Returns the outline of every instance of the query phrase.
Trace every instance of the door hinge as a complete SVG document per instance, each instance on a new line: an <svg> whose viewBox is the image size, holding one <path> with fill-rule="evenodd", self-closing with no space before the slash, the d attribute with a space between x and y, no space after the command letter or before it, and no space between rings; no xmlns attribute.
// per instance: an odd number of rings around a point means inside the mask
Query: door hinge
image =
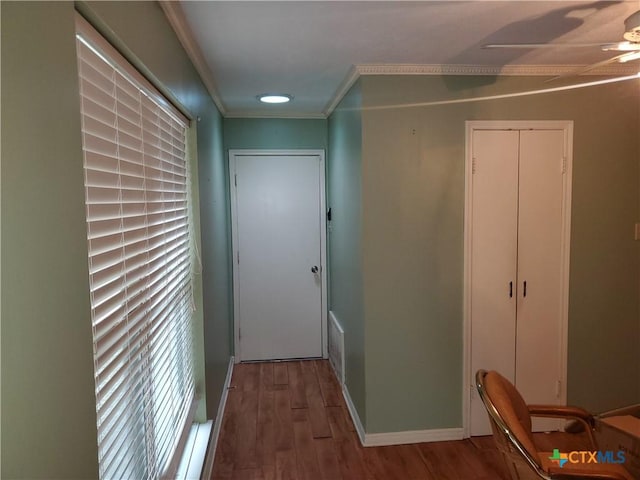
<svg viewBox="0 0 640 480"><path fill-rule="evenodd" d="M237 251L237 263L238 265L240 261L239 258L239 251Z"/></svg>
<svg viewBox="0 0 640 480"><path fill-rule="evenodd" d="M238 337L240 340L241 336L241 329L239 326L238 331Z"/></svg>
<svg viewBox="0 0 640 480"><path fill-rule="evenodd" d="M561 394L562 381L561 380L557 380L556 385L556 397L559 398L560 398Z"/></svg>
<svg viewBox="0 0 640 480"><path fill-rule="evenodd" d="M567 163L567 159L566 157L562 157L561 171L563 175L564 174L566 173Z"/></svg>
<svg viewBox="0 0 640 480"><path fill-rule="evenodd" d="M237 188L237 174L234 174L234 184Z"/></svg>
<svg viewBox="0 0 640 480"><path fill-rule="evenodd" d="M472 160L472 174L475 174L476 172L476 160L474 157Z"/></svg>

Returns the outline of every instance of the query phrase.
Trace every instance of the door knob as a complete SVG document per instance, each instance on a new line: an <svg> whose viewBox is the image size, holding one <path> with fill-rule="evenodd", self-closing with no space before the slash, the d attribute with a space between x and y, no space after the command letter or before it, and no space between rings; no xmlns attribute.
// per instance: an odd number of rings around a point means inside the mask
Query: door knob
<svg viewBox="0 0 640 480"><path fill-rule="evenodd" d="M311 269L312 273L316 274L319 271L318 266L313 266Z"/></svg>

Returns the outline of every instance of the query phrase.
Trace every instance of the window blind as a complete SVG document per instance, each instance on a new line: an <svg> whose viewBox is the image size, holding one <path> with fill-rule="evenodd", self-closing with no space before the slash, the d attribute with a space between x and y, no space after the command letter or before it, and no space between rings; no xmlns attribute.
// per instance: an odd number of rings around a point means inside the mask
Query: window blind
<svg viewBox="0 0 640 480"><path fill-rule="evenodd" d="M104 479L152 479L166 475L187 421L194 394L191 321L192 307L192 264L189 215L188 172L185 156L186 120L164 100L146 80L83 20L79 19L77 41L84 161L89 274L93 336L100 477Z"/></svg>

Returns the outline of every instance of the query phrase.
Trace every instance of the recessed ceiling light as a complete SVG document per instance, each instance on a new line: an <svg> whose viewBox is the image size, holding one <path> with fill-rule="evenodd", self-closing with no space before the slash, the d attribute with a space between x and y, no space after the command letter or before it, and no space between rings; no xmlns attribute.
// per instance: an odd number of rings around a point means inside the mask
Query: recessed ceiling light
<svg viewBox="0 0 640 480"><path fill-rule="evenodd" d="M264 103L275 104L286 103L292 100L293 96L286 94L262 94L257 96L258 100Z"/></svg>

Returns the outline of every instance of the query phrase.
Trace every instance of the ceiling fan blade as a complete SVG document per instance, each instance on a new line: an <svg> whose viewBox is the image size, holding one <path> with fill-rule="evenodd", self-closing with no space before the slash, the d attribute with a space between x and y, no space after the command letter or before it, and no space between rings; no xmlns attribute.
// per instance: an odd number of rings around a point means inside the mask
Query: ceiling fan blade
<svg viewBox="0 0 640 480"><path fill-rule="evenodd" d="M573 43L515 43L513 44L486 44L481 47L484 49L526 49L549 48L591 48L596 47L604 49L612 49L619 45L618 43L585 43L581 44Z"/></svg>
<svg viewBox="0 0 640 480"><path fill-rule="evenodd" d="M630 42L624 41L626 42L621 42L607 45L602 47L602 50L607 51L614 51L631 52L640 50L640 43L636 42Z"/></svg>
<svg viewBox="0 0 640 480"><path fill-rule="evenodd" d="M510 44L504 43L498 43L481 45L483 49L550 49L583 48L597 47L604 51L615 51L623 53L612 58L583 67L577 69L570 73L557 76L547 81L552 81L561 78L579 75L590 71L602 66L617 62L625 63L626 62L640 59L640 9L625 20L625 32L623 36L626 41L613 43L601 43L597 44L591 43L514 43Z"/></svg>

